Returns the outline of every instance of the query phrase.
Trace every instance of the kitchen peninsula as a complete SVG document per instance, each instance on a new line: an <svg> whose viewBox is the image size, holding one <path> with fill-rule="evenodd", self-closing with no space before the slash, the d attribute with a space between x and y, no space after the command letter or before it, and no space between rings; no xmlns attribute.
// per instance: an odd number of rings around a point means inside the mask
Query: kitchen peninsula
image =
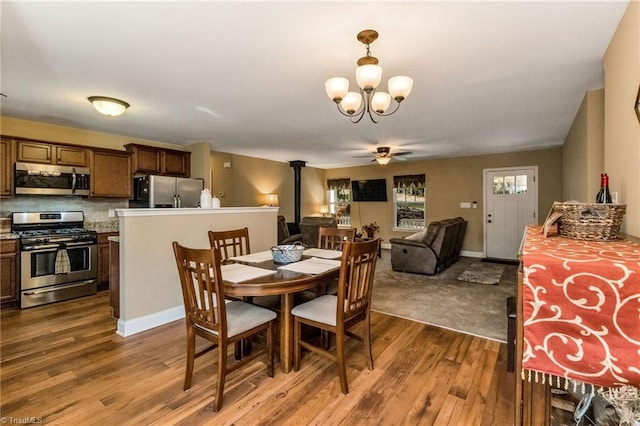
<svg viewBox="0 0 640 426"><path fill-rule="evenodd" d="M197 248L209 247L208 230L225 230L248 227L252 252L267 250L277 242L277 207L230 207L215 209L183 208L139 209L116 209L119 220L119 275L120 281L119 310L120 316L118 320L117 333L125 337L184 317L184 309L180 282L171 243L177 241L186 246Z"/></svg>

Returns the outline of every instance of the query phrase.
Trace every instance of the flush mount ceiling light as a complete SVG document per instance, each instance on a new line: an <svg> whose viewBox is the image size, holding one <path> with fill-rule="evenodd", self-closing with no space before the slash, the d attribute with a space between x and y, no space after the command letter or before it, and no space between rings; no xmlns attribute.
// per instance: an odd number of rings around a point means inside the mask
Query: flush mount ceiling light
<svg viewBox="0 0 640 426"><path fill-rule="evenodd" d="M99 96L92 96L87 99L92 103L92 104L97 111L105 115L112 116L118 116L122 114L130 105L126 102L121 100L109 97Z"/></svg>
<svg viewBox="0 0 640 426"><path fill-rule="evenodd" d="M324 83L327 94L337 105L339 112L351 118L352 123L357 123L367 114L373 123L378 123L381 116L388 116L394 114L398 109L401 103L411 92L413 80L405 76L396 76L389 79L388 86L389 93L376 91L382 77L382 68L378 64L378 59L370 54L370 46L378 37L378 33L374 30L369 29L358 32L357 39L366 46L366 56L362 57L357 61L356 78L357 83L360 88L359 92L349 92L349 82L346 78L338 77L329 79ZM393 98L396 104L392 112L387 112Z"/></svg>

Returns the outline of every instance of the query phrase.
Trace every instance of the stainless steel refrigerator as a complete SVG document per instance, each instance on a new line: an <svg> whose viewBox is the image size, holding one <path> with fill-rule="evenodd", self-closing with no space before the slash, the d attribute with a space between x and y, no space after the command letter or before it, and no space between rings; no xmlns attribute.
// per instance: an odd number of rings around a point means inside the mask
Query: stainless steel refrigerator
<svg viewBox="0 0 640 426"><path fill-rule="evenodd" d="M179 178L166 176L152 175L148 175L134 178L134 201L129 203L130 207L169 208L191 208L198 207L200 196L204 186L203 179L193 178Z"/></svg>

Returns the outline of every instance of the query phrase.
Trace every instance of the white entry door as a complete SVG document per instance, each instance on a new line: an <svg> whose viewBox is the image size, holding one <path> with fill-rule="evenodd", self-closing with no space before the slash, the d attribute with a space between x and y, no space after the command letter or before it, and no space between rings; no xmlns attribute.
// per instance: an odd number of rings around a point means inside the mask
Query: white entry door
<svg viewBox="0 0 640 426"><path fill-rule="evenodd" d="M537 211L537 165L532 167L518 168L489 169L484 170L485 218L485 253L488 258L516 260L525 228L529 224L538 224Z"/></svg>

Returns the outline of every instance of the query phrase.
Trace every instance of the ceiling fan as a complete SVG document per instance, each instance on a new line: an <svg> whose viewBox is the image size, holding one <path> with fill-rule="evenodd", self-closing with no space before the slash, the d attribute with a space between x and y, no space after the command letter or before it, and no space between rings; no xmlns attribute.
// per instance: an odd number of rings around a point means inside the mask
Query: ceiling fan
<svg viewBox="0 0 640 426"><path fill-rule="evenodd" d="M395 153L391 153L390 147L386 146L381 146L383 147L378 147L376 152L372 152L376 157L370 162L377 162L382 165L388 164L392 158L398 160L404 161L407 159L402 157L413 153L408 151ZM365 157L369 157L367 156L359 156L354 158Z"/></svg>

